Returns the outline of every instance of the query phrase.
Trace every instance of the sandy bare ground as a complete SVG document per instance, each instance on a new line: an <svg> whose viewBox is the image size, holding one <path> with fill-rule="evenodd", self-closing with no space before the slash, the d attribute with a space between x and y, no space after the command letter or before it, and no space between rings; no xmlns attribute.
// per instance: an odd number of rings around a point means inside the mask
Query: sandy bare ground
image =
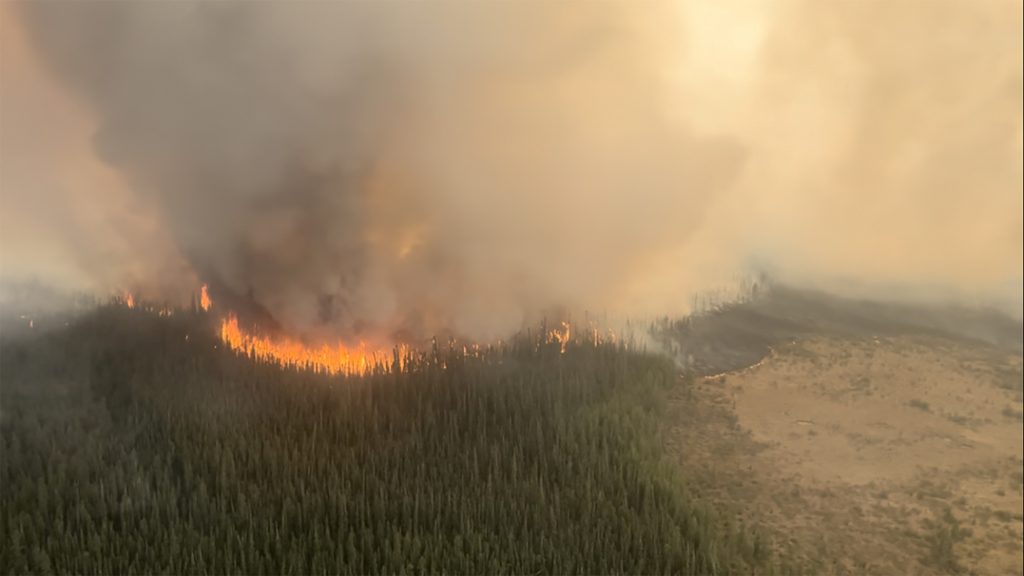
<svg viewBox="0 0 1024 576"><path fill-rule="evenodd" d="M665 437L692 479L692 489L712 501L725 516L760 527L788 565L823 574L1022 574L1024 490L1022 413L1022 364L1020 355L976 341L919 335L880 337L811 337L776 346L764 361L751 368L677 387L677 399L690 399L671 403L673 424Z"/></svg>

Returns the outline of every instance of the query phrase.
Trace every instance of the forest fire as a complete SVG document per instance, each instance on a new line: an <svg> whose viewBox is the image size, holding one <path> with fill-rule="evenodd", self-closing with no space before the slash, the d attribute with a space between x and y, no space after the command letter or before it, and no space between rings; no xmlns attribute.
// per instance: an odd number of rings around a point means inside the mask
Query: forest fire
<svg viewBox="0 0 1024 576"><path fill-rule="evenodd" d="M565 353L568 344L571 338L571 328L569 323L565 321L561 321L561 328L554 328L549 332L548 339L559 343L561 349L561 353Z"/></svg>
<svg viewBox="0 0 1024 576"><path fill-rule="evenodd" d="M317 346L310 346L289 337L271 338L246 332L239 324L237 317L230 315L221 320L220 336L222 340L233 349L240 352L253 354L257 359L294 367L307 368L332 374L359 374L364 373L373 366L375 360L385 358L385 352L368 350L364 344L354 347L348 347L340 343L334 345L324 344Z"/></svg>
<svg viewBox="0 0 1024 576"><path fill-rule="evenodd" d="M218 319L220 340L233 351L250 356L259 361L334 375L358 375L370 372L376 366L394 361L400 370L409 359L410 347L398 344L395 348L371 347L362 342L354 347L341 342L333 343L309 344L297 338L285 335L270 336L253 331L243 326L235 312L216 309L215 303L209 292L208 285L203 284L193 299L193 310L212 313ZM568 321L562 320L553 328L543 327L537 345L557 345L561 354L565 354L572 343L581 341L595 344L618 341L615 332L609 329L604 334L592 321L580 331ZM130 309L137 309L164 317L174 315L175 309L167 306L157 307L141 299L128 290L120 290L114 298L115 302ZM458 342L451 340L448 345L456 349L460 346L465 357L479 357L483 349L481 343ZM497 340L497 345L502 347L503 341Z"/></svg>
<svg viewBox="0 0 1024 576"><path fill-rule="evenodd" d="M209 295L208 291L208 287L205 283L201 288L200 293L200 306L203 311L209 311L212 304L212 301Z"/></svg>
<svg viewBox="0 0 1024 576"><path fill-rule="evenodd" d="M298 340L288 337L273 338L248 332L240 325L237 317L233 313L229 313L221 319L220 334L221 340L235 351L255 356L258 360L334 374L361 374L366 372L374 365L374 360L385 358L386 354L382 351L370 351L363 343L356 347L350 347L340 343L334 345L324 344L316 346L309 346ZM203 311L209 311L214 304L208 292L208 287L205 283L200 290L199 305Z"/></svg>

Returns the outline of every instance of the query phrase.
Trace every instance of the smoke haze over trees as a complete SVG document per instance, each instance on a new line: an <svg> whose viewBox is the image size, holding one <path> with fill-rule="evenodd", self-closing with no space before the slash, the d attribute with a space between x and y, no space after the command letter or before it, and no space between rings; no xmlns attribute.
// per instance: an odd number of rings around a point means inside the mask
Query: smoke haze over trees
<svg viewBox="0 0 1024 576"><path fill-rule="evenodd" d="M1019 310L1022 269L1022 42L1020 1L848 3L558 3L18 3L3 4L2 170L4 274L32 273L101 290L129 285L171 298L206 280L223 299L251 297L287 329L308 335L386 337L398 331L428 334L443 330L484 338L504 335L552 309L613 310L634 314L683 312L692 294L754 269L793 283L899 298L953 298Z"/></svg>

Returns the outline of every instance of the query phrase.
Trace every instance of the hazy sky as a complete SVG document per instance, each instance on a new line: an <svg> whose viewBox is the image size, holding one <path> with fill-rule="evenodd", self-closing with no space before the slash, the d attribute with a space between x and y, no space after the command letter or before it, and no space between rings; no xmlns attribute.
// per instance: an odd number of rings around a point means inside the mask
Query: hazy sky
<svg viewBox="0 0 1024 576"><path fill-rule="evenodd" d="M33 2L0 4L0 264L3 277L35 275L54 282L106 291L122 286L172 298L207 280L226 298L249 294L289 329L307 334L376 335L449 329L470 336L499 336L552 309L607 310L630 314L682 313L694 292L723 284L752 269L787 281L859 294L958 299L1020 310L1022 265L1022 5L1021 0L587 3L355 2Z"/></svg>

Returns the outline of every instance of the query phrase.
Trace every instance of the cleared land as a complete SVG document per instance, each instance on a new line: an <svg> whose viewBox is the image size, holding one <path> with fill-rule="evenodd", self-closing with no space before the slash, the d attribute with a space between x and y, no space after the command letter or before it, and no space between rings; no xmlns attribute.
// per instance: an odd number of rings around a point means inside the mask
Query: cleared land
<svg viewBox="0 0 1024 576"><path fill-rule="evenodd" d="M685 469L698 472L696 492L714 502L721 513L764 528L781 554L820 573L941 574L945 573L1018 574L1022 573L1022 489L1022 364L1018 346L1005 326L974 317L963 324L971 335L959 334L939 315L925 316L931 325L900 322L910 311L887 323L878 306L837 300L805 321L784 317L790 309L806 311L813 307L772 309L767 299L696 322L700 334L720 333L722 349L687 357L688 363L715 363L737 355L728 350L728 326L742 326L743 335L732 342L758 342L767 352L750 367L696 380L693 386L679 386L673 400L672 421L665 439ZM758 333L750 323L734 324L736 317L754 314L751 307L778 321L764 325L786 327L770 334ZM837 310L848 319L854 309L861 318L859 326L822 310ZM783 294L790 304L799 294Z"/></svg>

